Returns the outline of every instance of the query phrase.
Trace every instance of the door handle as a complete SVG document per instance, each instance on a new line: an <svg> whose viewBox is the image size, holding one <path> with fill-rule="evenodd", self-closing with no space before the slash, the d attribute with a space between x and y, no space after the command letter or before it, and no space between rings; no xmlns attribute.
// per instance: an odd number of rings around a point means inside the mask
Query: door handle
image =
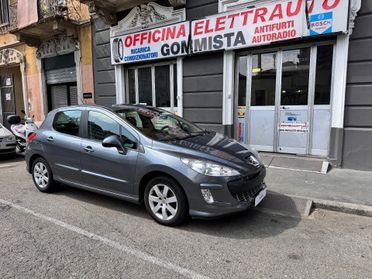
<svg viewBox="0 0 372 279"><path fill-rule="evenodd" d="M90 146L85 147L84 149L87 153L91 153L94 152L93 148Z"/></svg>
<svg viewBox="0 0 372 279"><path fill-rule="evenodd" d="M47 139L48 142L54 142L54 138L51 136L50 135Z"/></svg>

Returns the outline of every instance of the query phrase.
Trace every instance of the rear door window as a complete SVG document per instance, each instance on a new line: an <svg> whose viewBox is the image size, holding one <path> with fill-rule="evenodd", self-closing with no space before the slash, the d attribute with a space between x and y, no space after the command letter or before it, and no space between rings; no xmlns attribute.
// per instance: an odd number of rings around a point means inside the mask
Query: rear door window
<svg viewBox="0 0 372 279"><path fill-rule="evenodd" d="M78 110L68 110L70 111L66 111L58 112L55 116L53 123L53 128L58 132L74 136L79 136L81 117L82 112Z"/></svg>

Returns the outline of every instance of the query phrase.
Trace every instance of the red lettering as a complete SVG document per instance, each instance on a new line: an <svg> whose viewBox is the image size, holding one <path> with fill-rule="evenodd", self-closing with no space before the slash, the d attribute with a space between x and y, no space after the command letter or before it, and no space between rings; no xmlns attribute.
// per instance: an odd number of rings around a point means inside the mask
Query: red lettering
<svg viewBox="0 0 372 279"><path fill-rule="evenodd" d="M236 16L237 17L241 15L238 13L234 14L232 14L227 17L231 20L229 28L232 29L234 26Z"/></svg>
<svg viewBox="0 0 372 279"><path fill-rule="evenodd" d="M141 32L140 40L140 44L143 45L145 40L146 40L148 33L149 32L143 32L142 34Z"/></svg>
<svg viewBox="0 0 372 279"><path fill-rule="evenodd" d="M206 21L205 28L204 32L207 33L212 33L213 31L212 27L211 29L210 26L210 20L209 19Z"/></svg>
<svg viewBox="0 0 372 279"><path fill-rule="evenodd" d="M132 36L128 36L125 38L125 42L123 43L125 43L125 47L127 48L131 47L132 43L133 43Z"/></svg>
<svg viewBox="0 0 372 279"><path fill-rule="evenodd" d="M291 17L298 15L301 9L302 4L302 0L298 0L297 3L297 4L296 8L294 12L290 11L292 10L292 6L293 2L289 2L287 6L287 14L290 18Z"/></svg>
<svg viewBox="0 0 372 279"><path fill-rule="evenodd" d="M166 39L167 41L171 39L174 39L176 34L176 26L172 26L174 27L168 27L166 30Z"/></svg>
<svg viewBox="0 0 372 279"><path fill-rule="evenodd" d="M329 2L333 1L331 0L325 0L323 3L323 8L326 10L330 10L335 8L339 5L340 1L341 0L332 0L334 1L333 4L329 4Z"/></svg>
<svg viewBox="0 0 372 279"><path fill-rule="evenodd" d="M138 33L137 32L134 36L134 45L135 47L138 41L139 43L140 38L140 34Z"/></svg>
<svg viewBox="0 0 372 279"><path fill-rule="evenodd" d="M271 21L275 19L275 18L282 19L283 19L283 15L282 6L281 4L277 4L274 8L274 9L269 19L269 21Z"/></svg>
<svg viewBox="0 0 372 279"><path fill-rule="evenodd" d="M221 16L223 17L218 17L216 20L216 25L215 30L216 32L221 31L225 29L226 17L227 16Z"/></svg>
<svg viewBox="0 0 372 279"><path fill-rule="evenodd" d="M307 0L307 5L309 14L310 13L312 13L314 8L314 4L315 0ZM310 5L309 3L310 1Z"/></svg>
<svg viewBox="0 0 372 279"><path fill-rule="evenodd" d="M157 42L159 42L161 38L160 39L161 35L161 31L159 30L155 30L153 33L152 37L152 41L156 43Z"/></svg>
<svg viewBox="0 0 372 279"><path fill-rule="evenodd" d="M248 18L249 14L252 14L253 12L252 10L248 10L248 11L241 12L241 14L243 17L243 26L246 26L248 23Z"/></svg>
<svg viewBox="0 0 372 279"><path fill-rule="evenodd" d="M194 28L194 32L193 30L194 35L199 35L203 34L203 29L204 21L199 21L195 23Z"/></svg>
<svg viewBox="0 0 372 279"><path fill-rule="evenodd" d="M187 36L186 35L185 25L183 23L180 27L179 32L178 30L177 38L183 37Z"/></svg>
<svg viewBox="0 0 372 279"><path fill-rule="evenodd" d="M264 7L262 8L260 8L256 9L254 17L254 23L255 25L258 21L258 18L259 20L260 18L261 22L266 22L265 17L266 13L267 15L268 9Z"/></svg>

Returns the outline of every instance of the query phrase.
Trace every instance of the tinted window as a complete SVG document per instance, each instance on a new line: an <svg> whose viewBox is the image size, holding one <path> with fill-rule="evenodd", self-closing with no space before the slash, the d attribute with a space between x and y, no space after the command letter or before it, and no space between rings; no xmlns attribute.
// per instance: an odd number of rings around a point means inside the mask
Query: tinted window
<svg viewBox="0 0 372 279"><path fill-rule="evenodd" d="M94 140L99 141L103 141L107 137L112 136L110 135L115 135L119 136L124 146L127 148L136 149L136 141L134 137L123 127L118 123L114 120L107 116L101 113L91 111L93 112L89 112L88 123L88 138Z"/></svg>
<svg viewBox="0 0 372 279"><path fill-rule="evenodd" d="M71 135L75 136L79 136L79 131L81 115L81 111L64 111L56 114L53 124L53 128L57 131L62 133Z"/></svg>
<svg viewBox="0 0 372 279"><path fill-rule="evenodd" d="M166 111L158 109L151 110L143 109L137 110L125 110L117 111L116 113L125 120L145 135L150 138L156 140L164 141L168 141L178 139L184 139L201 135L205 133L205 132L195 125L189 122L184 119L177 116Z"/></svg>

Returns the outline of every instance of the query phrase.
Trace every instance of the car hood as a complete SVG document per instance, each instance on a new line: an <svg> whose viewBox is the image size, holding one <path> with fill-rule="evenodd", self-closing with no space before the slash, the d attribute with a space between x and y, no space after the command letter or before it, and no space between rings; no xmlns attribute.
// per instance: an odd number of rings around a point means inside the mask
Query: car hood
<svg viewBox="0 0 372 279"><path fill-rule="evenodd" d="M9 130L2 126L0 126L0 136L1 138L9 136L13 135L12 134Z"/></svg>
<svg viewBox="0 0 372 279"><path fill-rule="evenodd" d="M185 139L168 142L168 144L178 148L178 153L184 153L184 156L199 156L203 159L211 160L226 164L249 173L260 171L263 166L260 161L256 152L251 149L247 146L244 146L238 142L221 134L213 132L209 132L204 134L199 135ZM189 152L194 151L196 152Z"/></svg>

